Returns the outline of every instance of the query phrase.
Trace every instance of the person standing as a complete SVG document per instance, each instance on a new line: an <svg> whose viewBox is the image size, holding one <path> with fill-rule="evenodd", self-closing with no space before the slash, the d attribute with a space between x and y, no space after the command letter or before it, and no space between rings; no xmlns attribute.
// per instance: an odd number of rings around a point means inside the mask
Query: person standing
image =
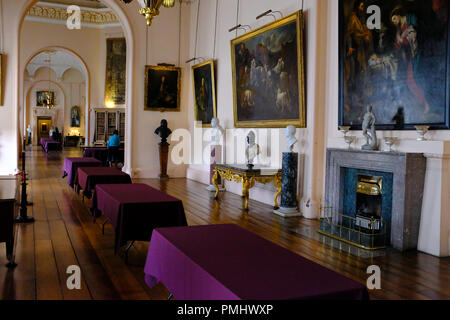
<svg viewBox="0 0 450 320"><path fill-rule="evenodd" d="M107 160L109 165L112 166L112 162L116 162L117 160L120 143L120 137L117 135L119 134L118 130L114 130L113 134L109 139L107 146L108 150L107 155Z"/></svg>

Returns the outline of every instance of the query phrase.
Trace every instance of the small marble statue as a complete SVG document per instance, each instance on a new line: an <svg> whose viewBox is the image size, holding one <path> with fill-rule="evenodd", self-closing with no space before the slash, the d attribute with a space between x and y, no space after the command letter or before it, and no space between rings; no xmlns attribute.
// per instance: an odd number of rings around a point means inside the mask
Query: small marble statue
<svg viewBox="0 0 450 320"><path fill-rule="evenodd" d="M364 116L362 126L363 134L366 139L366 144L362 146L362 150L377 150L378 148L378 144L375 125L376 123L376 118L373 112L373 108L370 104L367 108L367 112Z"/></svg>
<svg viewBox="0 0 450 320"><path fill-rule="evenodd" d="M253 163L255 158L260 154L260 147L259 145L255 143L256 139L254 131L250 131L247 137L247 143L248 145L245 152L246 157L247 161L247 165L250 169L254 167Z"/></svg>
<svg viewBox="0 0 450 320"><path fill-rule="evenodd" d="M295 138L296 128L296 127L291 125L286 128L286 136L288 139L287 143L286 145L289 152L293 152L294 145L297 143L297 139Z"/></svg>
<svg viewBox="0 0 450 320"><path fill-rule="evenodd" d="M172 132L168 127L168 125L167 120L163 119L162 121L161 119L160 127L159 127L155 130L155 134L156 134L161 137L161 142L165 143L166 141L167 143L167 137L169 137Z"/></svg>
<svg viewBox="0 0 450 320"><path fill-rule="evenodd" d="M213 143L218 142L216 143L220 143L222 137L223 137L225 130L220 126L220 122L218 118L214 117L211 121L212 128L211 137Z"/></svg>

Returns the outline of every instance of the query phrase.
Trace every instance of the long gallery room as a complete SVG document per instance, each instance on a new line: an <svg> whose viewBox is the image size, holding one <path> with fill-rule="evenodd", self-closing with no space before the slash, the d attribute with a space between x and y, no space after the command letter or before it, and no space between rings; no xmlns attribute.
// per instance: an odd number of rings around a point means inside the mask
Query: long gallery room
<svg viewBox="0 0 450 320"><path fill-rule="evenodd" d="M278 301L321 300L331 301L418 300L450 300L450 0L0 0L0 300L155 300L179 306L178 301L259 301L256 314L274 315ZM211 317L216 310L184 304L171 315ZM242 306L229 313L253 314ZM353 305L343 305L344 312L350 313Z"/></svg>

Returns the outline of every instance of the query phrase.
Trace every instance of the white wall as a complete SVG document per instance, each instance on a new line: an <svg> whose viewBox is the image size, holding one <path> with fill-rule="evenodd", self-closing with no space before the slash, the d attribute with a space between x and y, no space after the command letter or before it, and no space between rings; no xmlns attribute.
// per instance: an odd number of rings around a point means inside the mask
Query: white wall
<svg viewBox="0 0 450 320"><path fill-rule="evenodd" d="M275 1L265 0L245 0L239 2L239 16L237 16L238 0L201 0L200 5L197 50L197 57L203 57L207 59L215 58L217 62L217 99L218 117L225 128L232 129L234 125L230 41L236 37L236 32L228 32L229 29L237 24L250 25L253 30L273 21L271 15L256 21L256 16L270 9L283 12L283 17L302 9L302 1L296 0ZM307 110L307 129L297 129L297 137L299 141L295 151L305 155L305 161L304 168L299 169L305 173L300 183L300 190L301 210L305 216L312 218L318 216L317 207L311 207L318 204L323 183L321 169L314 166L317 161L312 159L316 149L323 144L323 122L318 120L324 117L324 105L322 97L322 92L317 85L317 75L326 54L317 54L323 41L319 36L322 28L318 20L319 11L321 7L321 1L304 0L305 28L306 84ZM273 188L257 185L250 193L250 198L258 200L273 205ZM209 180L209 166L207 162L202 165L191 165L188 171L188 177L204 182ZM195 49L197 10L197 1L191 7L191 34L192 44L190 49L191 57L194 57ZM189 97L189 119L191 134L193 130L194 114L192 84L190 80ZM279 129L278 134L278 146L281 161L281 152L285 151L286 142L284 129ZM241 194L241 186L233 183L227 183L227 190ZM218 12L217 31L215 27L216 5L218 5ZM217 34L216 43L216 56L213 58L215 33ZM237 36L242 34L243 30L238 30ZM321 154L315 155L320 158ZM279 17L278 13L274 14Z"/></svg>

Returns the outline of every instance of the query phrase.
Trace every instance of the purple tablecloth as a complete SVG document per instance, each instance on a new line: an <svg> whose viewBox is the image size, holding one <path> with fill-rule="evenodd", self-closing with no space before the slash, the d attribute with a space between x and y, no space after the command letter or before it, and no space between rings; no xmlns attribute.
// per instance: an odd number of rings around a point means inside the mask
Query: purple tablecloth
<svg viewBox="0 0 450 320"><path fill-rule="evenodd" d="M131 178L128 174L123 172L120 170L113 167L78 167L77 177L78 175L77 182L79 189L83 189L83 195L90 198L94 189L97 184L131 184L132 182Z"/></svg>
<svg viewBox="0 0 450 320"><path fill-rule="evenodd" d="M106 185L96 184L95 191L91 205L91 209L96 217L99 211L105 216L112 225L115 230L115 247L116 251L129 240L142 241L150 241L151 235L154 228L176 226L187 226L187 224L182 201L166 194L145 184L110 184Z"/></svg>
<svg viewBox="0 0 450 320"><path fill-rule="evenodd" d="M45 152L47 153L50 151L60 151L62 150L61 143L53 140L51 141L45 141L43 147Z"/></svg>
<svg viewBox="0 0 450 320"><path fill-rule="evenodd" d="M317 264L235 225L214 225L206 226L164 228L154 230L151 240L145 267L146 282L151 288L161 280L177 300L281 300L314 299L346 299L365 300L369 299L367 289L361 284Z"/></svg>
<svg viewBox="0 0 450 320"><path fill-rule="evenodd" d="M45 143L47 141L53 141L53 139L51 138L40 138L40 144L43 148Z"/></svg>
<svg viewBox="0 0 450 320"><path fill-rule="evenodd" d="M62 177L68 176L68 180L67 181L69 185L73 188L75 187L77 176L77 171L78 167L99 167L103 164L99 160L92 158L65 158L63 168L63 175Z"/></svg>
<svg viewBox="0 0 450 320"><path fill-rule="evenodd" d="M108 149L105 147L87 147L84 149L83 156L86 157L92 157L101 161L104 163L108 162L107 161ZM124 161L124 148L119 148L118 155L117 154L118 160L118 161L123 163Z"/></svg>

